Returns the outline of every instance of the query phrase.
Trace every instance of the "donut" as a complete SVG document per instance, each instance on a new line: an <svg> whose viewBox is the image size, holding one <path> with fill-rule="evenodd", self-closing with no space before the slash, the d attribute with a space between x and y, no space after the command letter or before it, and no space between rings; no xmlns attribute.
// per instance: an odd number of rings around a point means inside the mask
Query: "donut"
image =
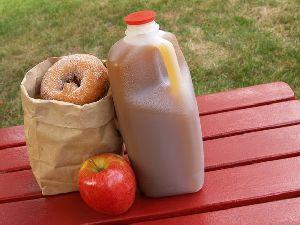
<svg viewBox="0 0 300 225"><path fill-rule="evenodd" d="M52 65L44 75L41 82L40 94L42 99L51 100L55 100L73 103L79 105L83 105L97 101L103 97L107 92L109 84L108 80L107 69L103 64L100 59L94 56L86 54L76 54L74 55L64 56L64 57Z"/></svg>

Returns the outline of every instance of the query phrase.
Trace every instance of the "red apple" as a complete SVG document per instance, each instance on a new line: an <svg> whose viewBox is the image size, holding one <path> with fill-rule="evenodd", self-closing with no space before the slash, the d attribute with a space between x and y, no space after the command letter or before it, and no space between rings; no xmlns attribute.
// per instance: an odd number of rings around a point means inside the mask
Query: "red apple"
<svg viewBox="0 0 300 225"><path fill-rule="evenodd" d="M116 215L126 212L134 202L136 190L136 182L134 173L129 163L122 157L116 154L108 153L104 153L90 158L84 162L79 172L78 183L80 194L84 201L92 208L105 214Z"/></svg>

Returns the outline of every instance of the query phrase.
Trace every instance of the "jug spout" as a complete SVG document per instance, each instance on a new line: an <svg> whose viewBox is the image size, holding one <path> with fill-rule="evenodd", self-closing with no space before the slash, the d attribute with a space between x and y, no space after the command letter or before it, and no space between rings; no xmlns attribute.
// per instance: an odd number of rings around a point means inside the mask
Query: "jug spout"
<svg viewBox="0 0 300 225"><path fill-rule="evenodd" d="M141 11L133 13L125 17L124 19L127 25L127 28L125 32L126 36L132 36L157 32L159 31L159 26L155 21L155 12L150 10L144 10L146 11Z"/></svg>

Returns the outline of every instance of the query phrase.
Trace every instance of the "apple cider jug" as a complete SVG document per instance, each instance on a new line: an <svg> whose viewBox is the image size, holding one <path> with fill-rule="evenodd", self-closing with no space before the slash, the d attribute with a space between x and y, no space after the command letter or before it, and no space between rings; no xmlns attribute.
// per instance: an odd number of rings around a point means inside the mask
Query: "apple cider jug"
<svg viewBox="0 0 300 225"><path fill-rule="evenodd" d="M137 178L140 190L148 197L159 197L196 192L202 188L204 180L203 144L199 114L190 73L188 67L175 36L171 33L159 30L159 25L154 21L156 12L148 10L132 13L125 17L127 28L125 32L126 36L114 44L110 50L107 63L113 98L121 133L123 137L128 154Z"/></svg>

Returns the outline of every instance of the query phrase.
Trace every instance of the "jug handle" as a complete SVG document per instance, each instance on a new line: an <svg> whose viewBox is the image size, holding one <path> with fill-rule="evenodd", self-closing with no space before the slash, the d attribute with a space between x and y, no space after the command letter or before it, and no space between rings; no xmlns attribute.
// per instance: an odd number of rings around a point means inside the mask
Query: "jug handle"
<svg viewBox="0 0 300 225"><path fill-rule="evenodd" d="M157 48L161 55L167 71L170 82L170 87L172 95L173 94L180 94L180 89L181 83L180 85L181 79L181 74L180 69L175 50L173 44L169 41L162 39L162 41L154 46Z"/></svg>

